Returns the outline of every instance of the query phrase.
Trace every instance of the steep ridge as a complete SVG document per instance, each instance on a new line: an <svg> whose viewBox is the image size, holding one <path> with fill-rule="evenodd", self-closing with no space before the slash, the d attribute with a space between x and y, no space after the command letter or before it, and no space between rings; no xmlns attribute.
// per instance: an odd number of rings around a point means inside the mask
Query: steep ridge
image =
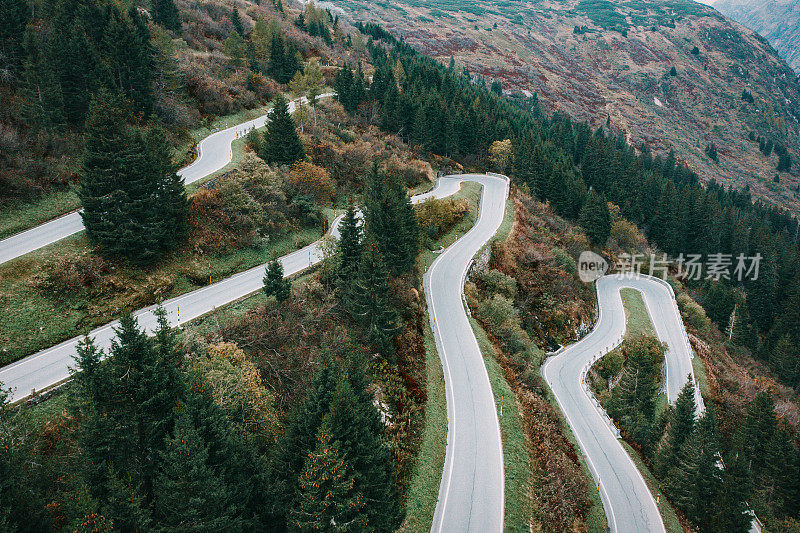
<svg viewBox="0 0 800 533"><path fill-rule="evenodd" d="M717 10L756 32L768 40L777 51L795 71L800 72L800 0L718 0L710 4Z"/></svg>
<svg viewBox="0 0 800 533"><path fill-rule="evenodd" d="M201 180L222 169L232 161L232 141L242 137L252 130L262 128L268 120L269 113L214 133L201 140L197 147L198 157L194 162L178 171L178 175L183 178L187 185ZM0 241L0 264L4 263L84 230L80 210L65 215ZM297 106L298 99L289 103L289 111L293 113ZM317 98L331 97L334 93L325 93ZM307 99L303 97L299 100L306 104Z"/></svg>
<svg viewBox="0 0 800 533"><path fill-rule="evenodd" d="M609 124L636 147L644 142L656 153L666 155L670 149L705 181L713 179L735 188L749 185L756 196L800 212L800 180L796 163L791 172L777 172L777 155L764 156L749 138L751 132L789 147L794 162L800 161L800 87L796 74L762 37L721 15L712 8L690 0L559 0L490 2L450 0L382 2L375 3L358 0L338 0L334 2L356 20L373 20L407 43L447 65L453 57L455 67L483 77L487 84L499 81L503 90L520 96L536 94L545 111L567 113L576 120L587 121L595 128ZM712 143L717 153L715 161L706 152Z"/></svg>

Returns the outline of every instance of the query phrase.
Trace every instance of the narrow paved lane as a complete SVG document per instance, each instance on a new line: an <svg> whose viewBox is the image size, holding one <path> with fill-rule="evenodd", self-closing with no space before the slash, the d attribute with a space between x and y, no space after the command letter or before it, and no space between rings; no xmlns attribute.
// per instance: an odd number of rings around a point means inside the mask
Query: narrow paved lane
<svg viewBox="0 0 800 533"><path fill-rule="evenodd" d="M495 403L482 355L466 315L462 295L464 279L473 257L494 235L503 221L509 189L508 179L498 175L460 175L440 178L432 191L412 197L414 204L429 198L442 198L457 193L463 181L473 181L483 185L478 218L473 228L437 258L424 276L424 286L437 346L443 366L447 390L448 440L442 480L432 530L439 532L500 532L503 528L504 502L504 479L502 445ZM12 389L10 401L21 400L34 390L43 390L68 378L80 337L76 337L0 369L0 382ZM260 265L219 282L163 302L171 326L177 326L261 289L265 265ZM322 260L321 240L281 258L286 276L299 272ZM99 347L109 348L116 321L91 331L90 335ZM156 328L155 305L134 313L140 325L151 333ZM330 234L337 239L340 217L334 222Z"/></svg>
<svg viewBox="0 0 800 533"><path fill-rule="evenodd" d="M424 277L424 286L436 344L443 365L446 388L448 423L447 449L438 500L432 526L432 532L460 532L492 533L503 531L504 507L504 477L502 443L494 398L481 352L465 311L463 296L464 279L474 256L495 234L503 221L509 188L507 178L494 175L468 175L442 179L475 181L483 185L479 216L474 226L435 260Z"/></svg>
<svg viewBox="0 0 800 533"><path fill-rule="evenodd" d="M200 141L198 145L198 158L191 164L177 172L184 179L185 185L201 180L222 169L232 161L232 143L235 139L245 136L250 130L263 127L268 119L268 113L257 118L214 133ZM84 227L78 210L59 217L40 225L7 238L0 241L0 264L4 263L82 231ZM289 111L294 112L297 102L293 101L289 103ZM334 93L325 93L318 98L330 97ZM303 97L304 104L307 100Z"/></svg>
<svg viewBox="0 0 800 533"><path fill-rule="evenodd" d="M599 315L597 323L591 333L578 342L565 348L561 353L548 359L542 369L542 374L553 392L580 446L595 480L598 484L611 531L618 532L656 532L665 531L661 517L653 497L639 471L619 441L613 424L599 407L584 381L584 376L593 362L622 342L626 326L625 312L619 290L623 288L631 288L640 291L659 339L669 345L665 356L667 400L671 403L675 401L681 389L689 379L695 382L695 394L698 401L698 412L702 412L703 405L691 365L692 354L675 299L670 286L661 280L644 276L634 277L604 276L597 281Z"/></svg>

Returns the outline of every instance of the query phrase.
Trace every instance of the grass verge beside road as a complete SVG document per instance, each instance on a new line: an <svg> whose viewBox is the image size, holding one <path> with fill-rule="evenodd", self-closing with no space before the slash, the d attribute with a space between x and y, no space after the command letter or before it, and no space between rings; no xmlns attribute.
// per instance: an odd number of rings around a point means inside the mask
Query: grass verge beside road
<svg viewBox="0 0 800 533"><path fill-rule="evenodd" d="M294 233L272 239L262 245L240 249L229 253L197 256L186 246L144 270L123 265L113 265L109 273L103 277L96 289L81 290L73 294L53 293L38 287L35 280L44 273L49 263L59 258L86 253L90 249L84 233L79 234L0 266L0 364L7 364L33 353L90 331L119 317L124 310L135 310L191 291L207 284L227 277L293 251L314 241L322 235L322 227L302 227Z"/></svg>
<svg viewBox="0 0 800 533"><path fill-rule="evenodd" d="M500 427L503 450L505 487L504 531L529 531L532 514L531 486L532 476L530 457L526 440L520 406L518 405L516 396L504 376L503 371L497 359L497 353L480 324L474 319L469 319L476 336L487 370L495 401Z"/></svg>

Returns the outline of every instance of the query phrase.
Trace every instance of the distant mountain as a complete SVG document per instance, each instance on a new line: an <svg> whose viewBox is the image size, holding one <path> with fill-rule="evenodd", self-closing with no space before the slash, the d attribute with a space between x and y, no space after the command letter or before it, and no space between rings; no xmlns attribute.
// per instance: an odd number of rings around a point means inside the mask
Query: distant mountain
<svg viewBox="0 0 800 533"><path fill-rule="evenodd" d="M794 70L800 73L800 0L717 0L712 6L725 15L737 21L765 37Z"/></svg>
<svg viewBox="0 0 800 533"><path fill-rule="evenodd" d="M706 5L688 0L332 0L350 18L376 21L407 43L449 65L452 56L457 66L484 77L488 83L500 80L503 90L520 95L536 93L545 110L565 112L596 127L608 123L634 145L646 142L655 153L666 154L670 149L705 180L713 179L732 187L748 186L759 197L800 212L800 86L797 75L764 38ZM778 157L773 150L760 150L770 141L788 149L792 159L791 172L777 172Z"/></svg>

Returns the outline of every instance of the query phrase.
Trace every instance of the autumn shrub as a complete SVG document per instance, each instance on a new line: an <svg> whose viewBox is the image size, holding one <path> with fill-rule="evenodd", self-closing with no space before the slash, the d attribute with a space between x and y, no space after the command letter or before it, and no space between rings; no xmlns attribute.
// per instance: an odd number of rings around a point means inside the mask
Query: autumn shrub
<svg viewBox="0 0 800 533"><path fill-rule="evenodd" d="M418 159L409 157L401 158L394 153L385 164L388 170L395 173L408 188L412 188L426 182L431 182L433 178L433 171L429 163Z"/></svg>
<svg viewBox="0 0 800 533"><path fill-rule="evenodd" d="M258 368L235 343L222 342L208 345L205 352L191 358L192 369L201 374L211 386L215 402L224 410L234 426L243 432L254 437L262 444L268 444L274 441L278 426L278 416L275 406L275 396L264 387Z"/></svg>
<svg viewBox="0 0 800 533"><path fill-rule="evenodd" d="M681 313L687 323L694 327L696 331L706 334L710 328L710 321L704 309L686 294L679 294L677 300Z"/></svg>
<svg viewBox="0 0 800 533"><path fill-rule="evenodd" d="M291 228L290 217L292 208L287 203L283 180L280 175L270 170L264 162L252 154L246 154L238 168L216 180L214 189L202 189L193 196L189 219L192 233L192 242L200 251L217 252L255 245L272 235L284 233Z"/></svg>
<svg viewBox="0 0 800 533"><path fill-rule="evenodd" d="M489 331L501 345L504 352L508 354L517 354L528 349L531 343L530 337L523 329L519 314L512 300L500 294L495 294L490 298L481 300L475 313L478 317L487 327Z"/></svg>
<svg viewBox="0 0 800 533"><path fill-rule="evenodd" d="M515 279L495 269L490 269L484 273L480 274L477 280L481 285L484 290L493 293L497 293L508 298L515 298L517 290L517 284Z"/></svg>
<svg viewBox="0 0 800 533"><path fill-rule="evenodd" d="M436 199L430 198L417 206L415 209L419 226L423 235L432 241L437 239L448 232L456 223L464 217L468 210L468 205L466 201L462 200L455 200L451 198L443 199Z"/></svg>
<svg viewBox="0 0 800 533"><path fill-rule="evenodd" d="M288 183L292 192L296 194L307 194L311 195L315 202L325 205L329 204L335 193L335 187L330 174L326 168L314 164L305 160L299 160L292 165L288 178Z"/></svg>
<svg viewBox="0 0 800 533"><path fill-rule="evenodd" d="M108 263L101 257L89 252L85 252L57 257L47 264L41 273L34 278L34 283L41 289L54 294L71 294L95 288L102 280L104 275L108 274L110 270Z"/></svg>

